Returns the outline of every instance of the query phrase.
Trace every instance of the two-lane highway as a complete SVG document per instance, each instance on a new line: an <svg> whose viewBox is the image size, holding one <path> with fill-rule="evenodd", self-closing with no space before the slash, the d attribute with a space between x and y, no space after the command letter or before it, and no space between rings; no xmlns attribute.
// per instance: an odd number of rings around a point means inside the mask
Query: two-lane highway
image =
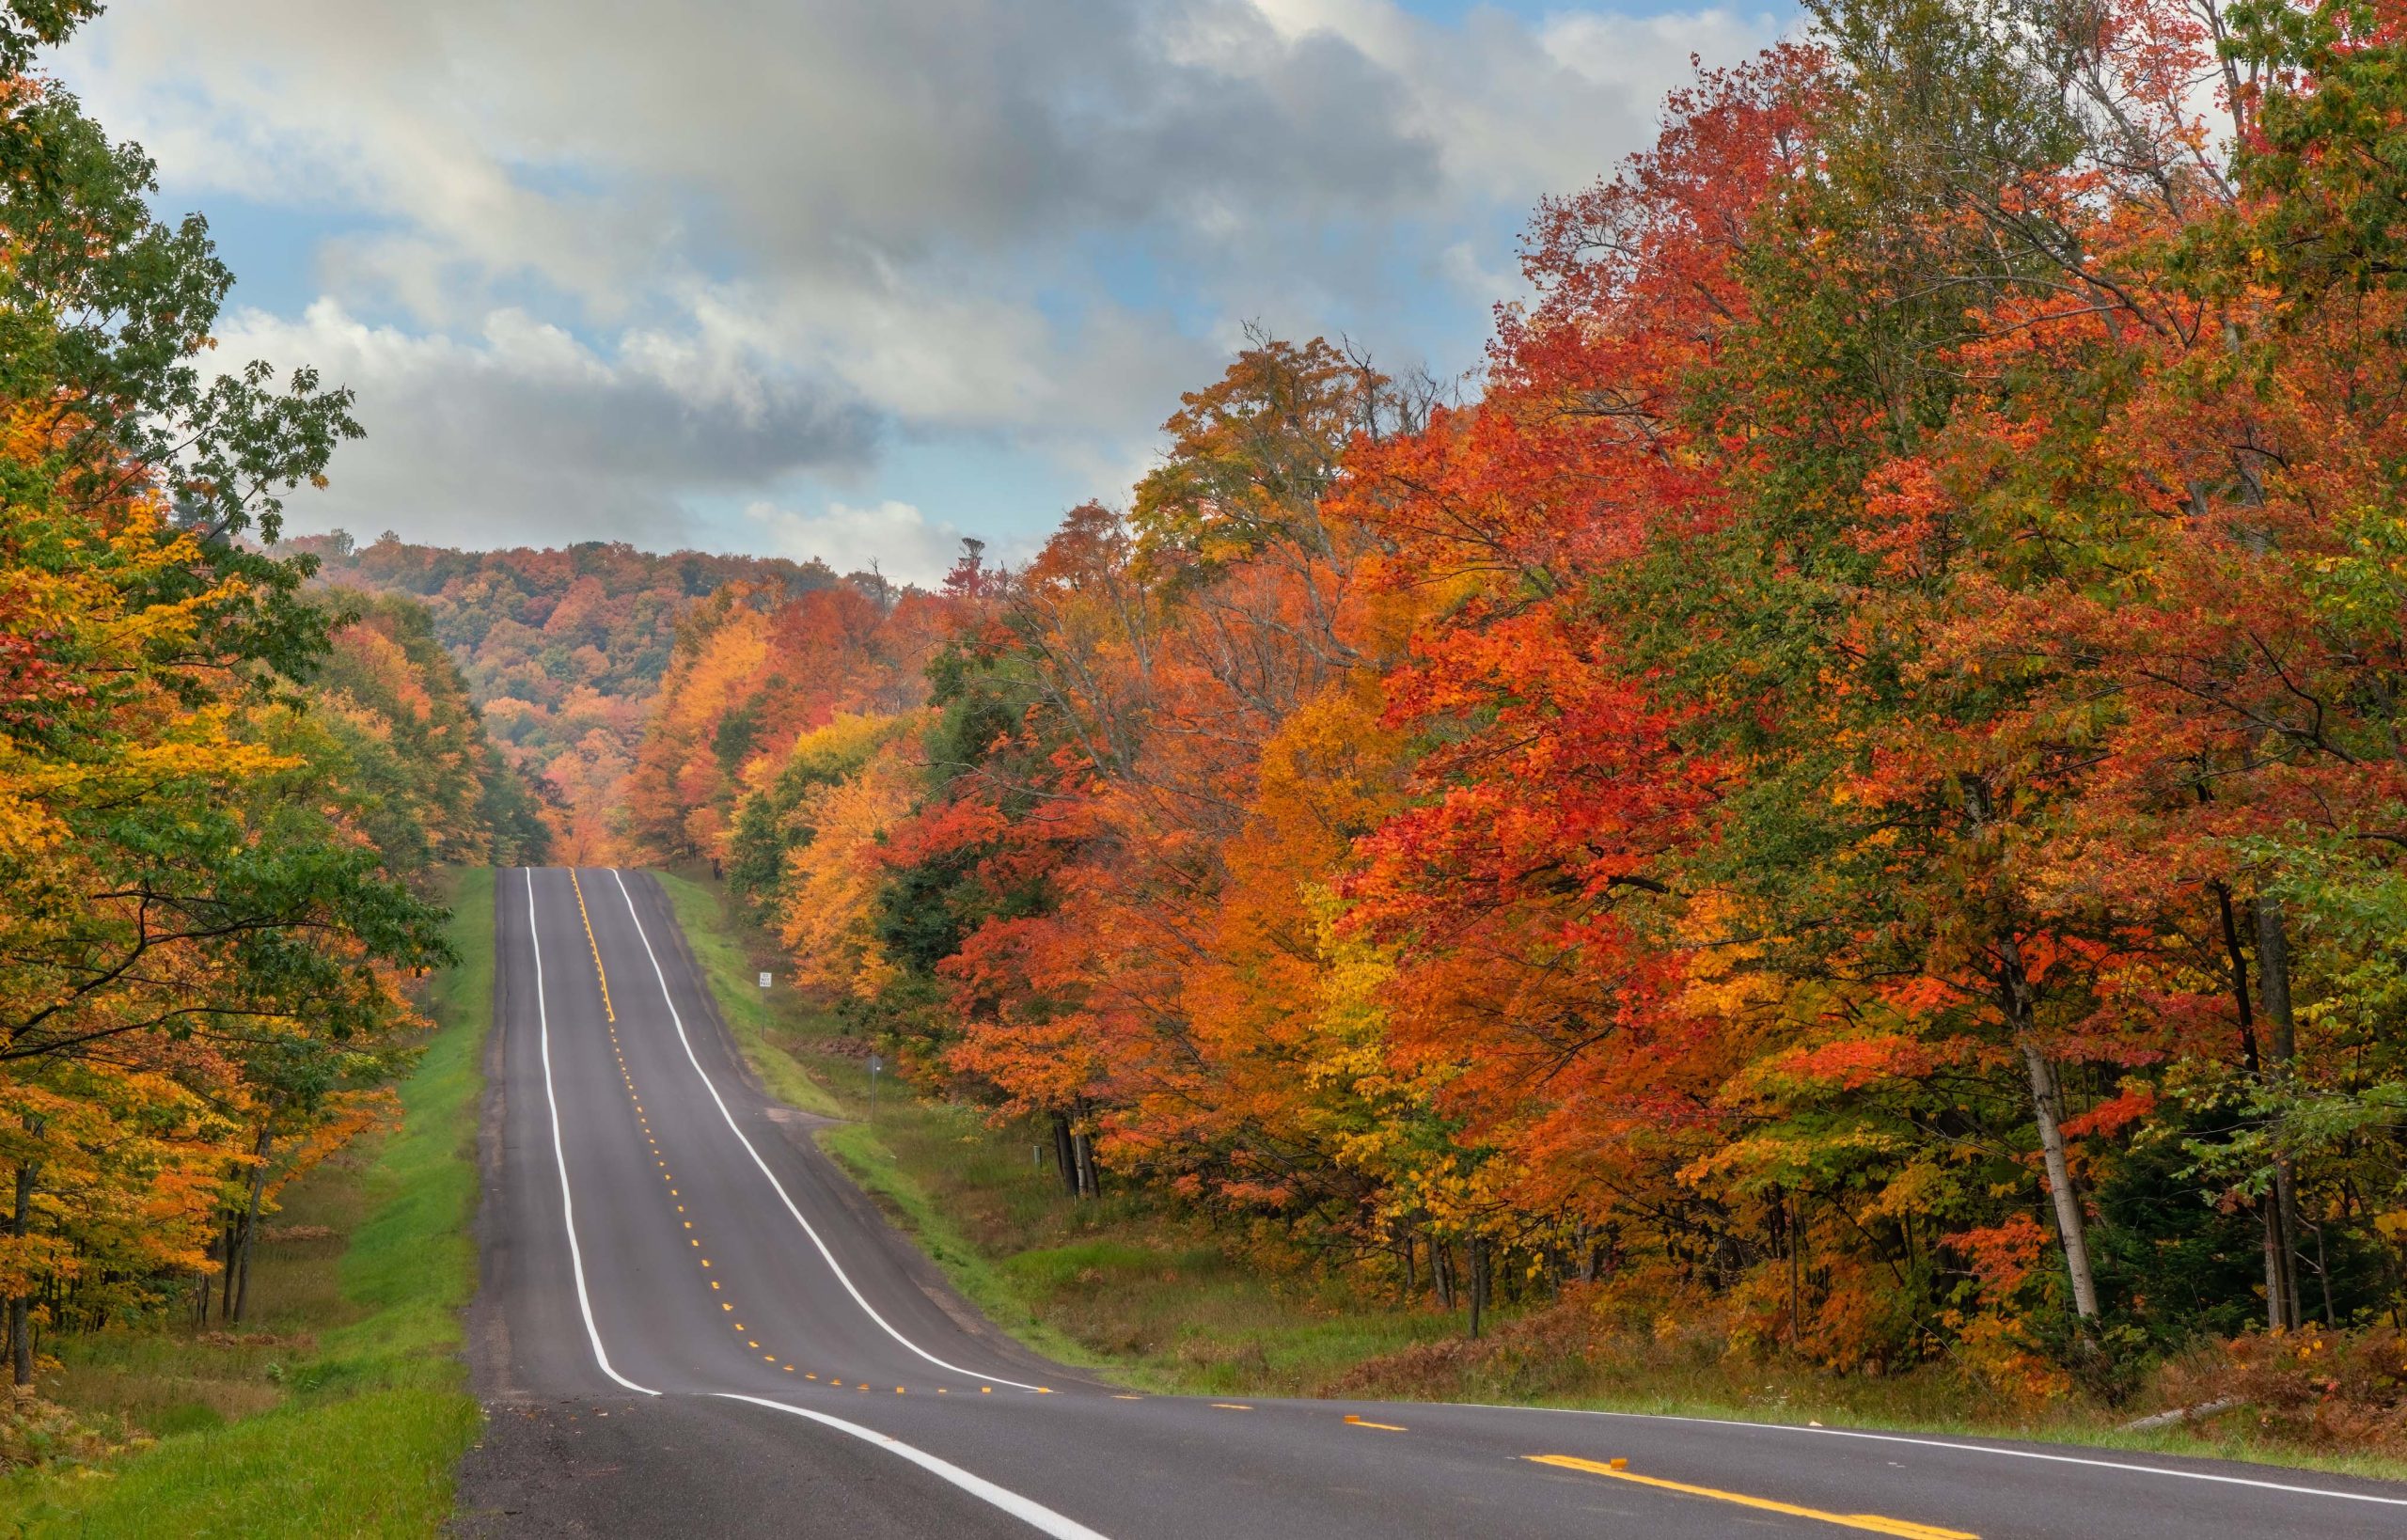
<svg viewBox="0 0 2407 1540"><path fill-rule="evenodd" d="M493 1425L462 1470L461 1528L469 1533L1180 1536L1687 1536L1882 1534L1921 1538L2407 1535L2407 1488L2314 1473L1986 1440L1496 1407L1141 1397L1033 1358L962 1302L809 1140L810 1119L769 1102L745 1074L658 887L643 873L543 869L503 872L498 885L499 972L485 1135L484 1284L474 1317L475 1359Z"/></svg>

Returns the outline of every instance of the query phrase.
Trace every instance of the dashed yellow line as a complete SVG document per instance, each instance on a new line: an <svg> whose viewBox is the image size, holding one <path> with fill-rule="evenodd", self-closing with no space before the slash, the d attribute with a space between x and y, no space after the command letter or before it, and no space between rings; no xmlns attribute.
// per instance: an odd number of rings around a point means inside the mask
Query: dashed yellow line
<svg viewBox="0 0 2407 1540"><path fill-rule="evenodd" d="M1753 1496L1642 1475L1626 1469L1627 1461L1600 1462L1566 1455L1545 1454L1523 1456L1530 1461L1680 1493L1908 1540L1980 1540L1974 1533L1869 1514L1839 1514Z"/></svg>
<svg viewBox="0 0 2407 1540"><path fill-rule="evenodd" d="M625 1061L615 1029L615 1010L610 998L608 982L576 872L572 869L571 877L592 957L607 1019L611 1024L608 1032L614 1056L643 1135L672 1199L681 1195L669 1170ZM798 1372L795 1363L781 1363L774 1353L762 1353L762 1360L790 1374ZM740 1335L747 1331L744 1323L732 1320L733 1302L721 1300L721 1311L730 1314L732 1329ZM701 1268L710 1269L714 1265L708 1257L696 1257ZM689 1237L689 1246L699 1251L701 1244L699 1236ZM692 1219L684 1219L681 1228L690 1232L695 1228ZM708 1280L710 1288L716 1293L723 1286L716 1280ZM674 1207L680 1216L686 1214L686 1205L679 1202ZM757 1352L762 1344L747 1338L747 1346ZM868 1382L858 1382L857 1389L864 1392L873 1389ZM906 1394L906 1387L895 1386L894 1394ZM829 1383L841 1389L843 1383L840 1377ZM981 1393L991 1393L991 1387L980 1386ZM806 1374L808 1379L818 1380L817 1374ZM936 1393L947 1393L941 1387Z"/></svg>
<svg viewBox="0 0 2407 1540"><path fill-rule="evenodd" d="M596 969L607 1020L614 1024L616 1018L610 998L606 976L592 930L575 869L572 867L570 874Z"/></svg>
<svg viewBox="0 0 2407 1540"><path fill-rule="evenodd" d="M1407 1427L1400 1425L1370 1421L1356 1415L1348 1414L1344 1417L1344 1423L1350 1425L1386 1431L1409 1431Z"/></svg>

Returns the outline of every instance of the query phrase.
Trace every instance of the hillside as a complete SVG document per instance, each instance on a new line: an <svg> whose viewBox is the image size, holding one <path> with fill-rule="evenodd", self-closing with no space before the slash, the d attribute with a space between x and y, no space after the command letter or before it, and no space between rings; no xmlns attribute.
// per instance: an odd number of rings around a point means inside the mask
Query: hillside
<svg viewBox="0 0 2407 1540"><path fill-rule="evenodd" d="M425 605L435 636L455 660L496 743L537 785L562 852L597 859L619 848L620 832L608 810L620 782L632 766L649 708L675 650L677 620L692 601L734 584L763 594L798 596L843 582L822 563L683 551L655 556L621 543L590 542L558 549L468 552L403 542L388 535L363 547L340 534L288 541L279 550L319 558L321 583L408 596Z"/></svg>

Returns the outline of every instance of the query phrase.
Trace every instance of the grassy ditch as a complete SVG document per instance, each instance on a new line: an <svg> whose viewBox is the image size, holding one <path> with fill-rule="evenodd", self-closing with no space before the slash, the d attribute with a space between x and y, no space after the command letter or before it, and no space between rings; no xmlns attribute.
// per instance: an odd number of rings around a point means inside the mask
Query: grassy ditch
<svg viewBox="0 0 2407 1540"><path fill-rule="evenodd" d="M460 1312L476 1287L476 1254L469 1228L478 1188L474 1147L494 982L494 873L464 871L454 877L451 938L464 962L435 980L433 1004L439 1029L401 1088L401 1126L335 1155L291 1188L253 1266L254 1314L237 1330L197 1333L165 1326L109 1331L61 1343L62 1370L43 1393L87 1416L120 1419L156 1439L113 1459L25 1470L0 1485L0 1531L40 1537L418 1535L434 1532L451 1510L453 1469L480 1425L461 1355Z"/></svg>
<svg viewBox="0 0 2407 1540"><path fill-rule="evenodd" d="M2153 1405L2116 1411L2072 1401L2009 1406L1963 1376L1936 1368L1881 1377L1846 1375L1735 1354L1707 1323L1641 1322L1601 1326L1576 1302L1499 1313L1486 1341L1468 1343L1462 1313L1409 1307L1357 1281L1265 1269L1237 1258L1222 1236L1162 1206L1123 1197L1078 1206L1063 1197L1036 1129L991 1126L976 1109L921 1101L887 1082L871 1122L863 1044L794 990L759 990L756 971L785 967L774 945L709 883L669 875L662 882L740 1045L774 1095L844 1122L819 1139L991 1319L1036 1350L1148 1391L1219 1395L1296 1395L1521 1404L1770 1422L1874 1425L1927 1432L2037 1438L2121 1449L2277 1462L2395 1479L2407 1478L2407 1463L2289 1440L2244 1407L2202 1426L2125 1434L2116 1427Z"/></svg>

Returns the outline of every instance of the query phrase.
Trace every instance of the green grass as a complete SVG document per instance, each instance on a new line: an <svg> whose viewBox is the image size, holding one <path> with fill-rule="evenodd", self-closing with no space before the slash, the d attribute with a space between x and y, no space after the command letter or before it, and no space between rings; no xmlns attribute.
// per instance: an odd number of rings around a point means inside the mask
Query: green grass
<svg viewBox="0 0 2407 1540"><path fill-rule="evenodd" d="M720 897L712 888L671 873L658 875L685 937L702 969L719 1012L769 1093L795 1108L833 1117L843 1115L837 1102L789 1049L798 1030L793 1016L795 1001L791 988L759 989L756 974L764 967L782 972L782 961L754 965L752 954L725 923Z"/></svg>
<svg viewBox="0 0 2407 1540"><path fill-rule="evenodd" d="M2135 1414L2067 1404L2017 1416L1959 1376L1930 1371L1875 1379L1732 1356L1709 1334L1632 1332L1606 1352L1570 1353L1530 1312L1499 1311L1490 1341L1467 1348L1462 1313L1400 1307L1383 1284L1274 1269L1242 1260L1222 1235L1165 1206L1124 1196L1078 1205L1063 1196L1036 1128L991 1125L976 1109L915 1098L889 1081L870 1122L862 1044L793 989L758 990L756 970L787 966L771 941L711 884L676 875L661 879L741 1047L774 1095L846 1122L820 1132L819 1141L997 1325L1037 1351L1142 1390L1222 1396L1327 1395L1499 1403L1769 1422L1849 1423L1932 1433L2039 1438L2112 1449L2266 1461L2392 1479L2407 1477L2401 1461L2281 1444L2253 1436L2248 1415L2234 1413L2225 1427L2121 1434L2116 1423ZM1517 1315L1535 1329L1517 1337Z"/></svg>
<svg viewBox="0 0 2407 1540"><path fill-rule="evenodd" d="M454 879L452 941L464 961L436 980L433 1002L439 1028L400 1091L403 1117L396 1132L334 1156L288 1193L275 1227L299 1236L263 1240L251 1286L258 1310L238 1332L199 1335L173 1328L109 1331L63 1344L59 1383L44 1391L80 1410L125 1417L159 1438L153 1446L102 1464L28 1471L0 1485L0 1528L34 1536L290 1536L433 1534L450 1513L454 1468L481 1424L461 1356L460 1312L475 1289L476 1255L469 1227L477 1193L475 1140L494 975L492 872L462 872Z"/></svg>

